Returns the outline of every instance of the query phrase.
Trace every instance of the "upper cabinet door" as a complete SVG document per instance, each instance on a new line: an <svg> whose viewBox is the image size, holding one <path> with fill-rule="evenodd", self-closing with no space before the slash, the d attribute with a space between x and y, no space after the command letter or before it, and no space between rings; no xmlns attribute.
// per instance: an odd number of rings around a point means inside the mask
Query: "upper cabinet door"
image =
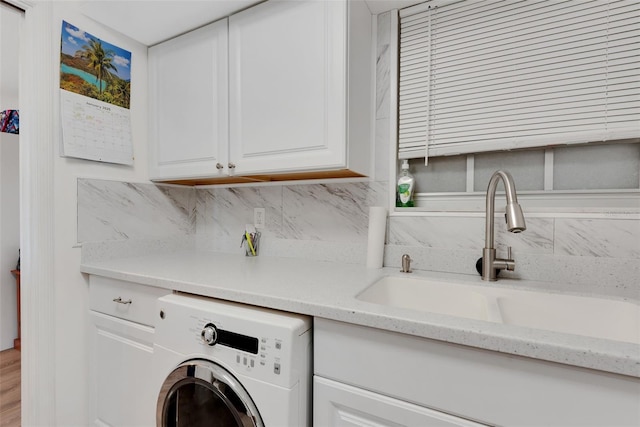
<svg viewBox="0 0 640 427"><path fill-rule="evenodd" d="M263 3L232 16L229 20L230 143L230 158L236 164L236 174L253 174L347 168L347 65L348 7L345 1L276 1Z"/></svg>
<svg viewBox="0 0 640 427"><path fill-rule="evenodd" d="M149 107L150 115L150 179L189 178L207 176L226 175L228 159L228 36L227 20L224 19L163 43L154 46L149 49L150 101Z"/></svg>

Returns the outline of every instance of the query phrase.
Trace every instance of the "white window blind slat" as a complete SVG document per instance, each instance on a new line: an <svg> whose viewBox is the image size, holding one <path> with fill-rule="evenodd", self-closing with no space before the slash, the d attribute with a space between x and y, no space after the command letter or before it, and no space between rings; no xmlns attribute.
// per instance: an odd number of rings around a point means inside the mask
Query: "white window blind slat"
<svg viewBox="0 0 640 427"><path fill-rule="evenodd" d="M584 131L538 135L528 137L527 142L532 143L534 147L555 146L559 145L582 144L598 141L623 140L628 139L637 139L637 127L635 128L623 128L604 131L597 131L590 129ZM479 145L477 140L469 142L462 142L446 146L436 146L431 149L431 155L436 156L463 154L471 152L479 153L490 151L510 150L522 148L522 140L515 138L511 139L507 138L491 139L481 140ZM423 151L421 147L399 153L399 158L418 158Z"/></svg>
<svg viewBox="0 0 640 427"><path fill-rule="evenodd" d="M427 11L426 13L422 13L418 15L416 19L412 21L405 24L402 36L403 41L407 37L417 34L422 36L422 30L423 26L427 24L430 17L429 13Z"/></svg>
<svg viewBox="0 0 640 427"><path fill-rule="evenodd" d="M424 61L429 55L428 52L424 52L424 50L415 50L417 51L413 54L410 52L403 56L401 63L404 66L410 66L415 63Z"/></svg>
<svg viewBox="0 0 640 427"><path fill-rule="evenodd" d="M565 72L558 73L551 69L546 69L526 71L516 74L508 71L483 76L479 76L474 73L468 79L439 81L433 93L443 97L450 93L457 97L464 93L473 96L485 93L490 93L498 95L503 93L514 94L526 91L532 94L541 93L557 93L557 86L567 87L574 89L595 87L600 88L606 83L606 79L599 73L597 68L588 65L572 66L568 65ZM626 69L621 69L614 78L625 75Z"/></svg>
<svg viewBox="0 0 640 427"><path fill-rule="evenodd" d="M416 79L411 81L407 81L401 86L400 92L407 97L415 97L415 91L423 89L428 88L428 81L425 79Z"/></svg>
<svg viewBox="0 0 640 427"><path fill-rule="evenodd" d="M640 137L640 2L630 0L608 1L544 1L540 0L508 1L462 1L428 9L422 4L414 17L409 7L400 16L399 137L399 158L424 157L428 147L428 155L451 155L501 149L527 148L555 144L597 142L612 138Z"/></svg>
<svg viewBox="0 0 640 427"><path fill-rule="evenodd" d="M508 113L508 122L521 122L537 120L541 118L555 120L572 120L578 117L598 118L599 115L601 117L606 108L599 105L591 105L587 106L578 104L574 104L573 112L568 112L569 109L564 105L549 109L545 107L541 107L535 110L515 109ZM455 127L459 128L470 127L478 127L487 122L487 126L492 126L498 123L506 121L503 112L496 112L487 114L471 114L466 117L463 125L460 125L459 121L454 118L448 117L437 117L432 120L432 125L437 129L445 127Z"/></svg>
<svg viewBox="0 0 640 427"><path fill-rule="evenodd" d="M479 73L484 70L503 69L515 66L520 66L525 70L530 66L537 66L538 62L542 64L548 63L590 59L594 61L602 61L608 47L611 42L606 40L607 34L605 30L598 32L591 32L591 36L599 36L599 41L593 38L585 39L581 36L575 40L569 37L559 41L555 44L546 46L541 44L522 44L513 47L504 43L490 50L482 46L476 47L468 52L446 58L436 57L432 60L434 71L444 74L464 74L464 70ZM536 61L532 63L532 56L535 56ZM473 70L468 69L473 65Z"/></svg>
<svg viewBox="0 0 640 427"><path fill-rule="evenodd" d="M439 142L433 142L430 147L444 146L450 144L458 144L462 142L471 142L484 139L489 140L496 140L500 138L519 138L520 132L525 128L528 132L527 137L539 135L561 134L572 131L599 130L603 124L601 120L595 119L583 118L563 125L556 123L552 120L540 120L528 123L527 122L521 123L516 122L506 123L500 126L494 126L490 127L491 133L487 133L486 130L479 127L473 128L456 127L447 129ZM432 126L432 132L437 134L441 131L436 126ZM619 120L616 128L627 128ZM560 140L555 140L553 144L563 144L564 142ZM611 121L616 121L614 116Z"/></svg>
<svg viewBox="0 0 640 427"><path fill-rule="evenodd" d="M409 129L414 126L415 126L419 125L424 126L425 122L422 118L422 116L419 112L415 112L411 111L404 115L403 115L401 119L404 125Z"/></svg>
<svg viewBox="0 0 640 427"><path fill-rule="evenodd" d="M441 105L437 112L431 114L435 116L442 114L455 114L455 111L476 110L482 105L484 110L477 113L481 114L485 111L511 110L515 104L527 110L530 108L534 109L539 107L567 103L574 99L579 102L597 99L602 103L606 96L606 90L598 87L577 85L572 87L559 85L559 87L543 88L537 91L531 89L518 92L509 91L479 94L452 94L444 100L437 100ZM564 93L558 93L561 89ZM528 101L523 104L523 100Z"/></svg>
<svg viewBox="0 0 640 427"><path fill-rule="evenodd" d="M401 115L400 119L403 120L419 120L424 123L424 114L428 111L426 107L422 108L406 108L404 112L405 113Z"/></svg>
<svg viewBox="0 0 640 427"><path fill-rule="evenodd" d="M448 46L471 43L479 37L509 41L509 37L514 35L520 37L528 35L553 34L563 30L565 24L567 32L580 30L596 22L608 19L602 13L602 2L598 2L590 7L587 3L581 5L574 1L571 8L562 7L568 2L547 2L547 13L541 13L540 8L534 8L541 2L527 3L512 14L506 14L498 10L491 11L484 16L478 13L461 22L446 20L446 13L442 12L438 18L439 32L434 35L443 46ZM514 2L504 2L509 4Z"/></svg>
<svg viewBox="0 0 640 427"><path fill-rule="evenodd" d="M429 100L428 96L423 93L419 91L415 91L411 92L411 91L405 95L403 98L402 102L400 103L401 107L403 105L407 105L414 104L417 102L425 102ZM421 87L423 87L422 84Z"/></svg>
<svg viewBox="0 0 640 427"><path fill-rule="evenodd" d="M431 123L431 131L436 135L440 132L446 132L446 137L453 138L464 138L475 137L486 133L489 131L495 134L504 133L515 136L524 129L533 134L543 134L550 133L552 128L559 132L563 132L576 127L591 126L598 122L603 120L593 113L590 118L589 115L584 114L579 117L568 120L563 120L563 117L532 117L525 119L515 119L508 122L496 123L482 123L471 126L447 126L441 127L436 123ZM437 145L435 141L432 145Z"/></svg>
<svg viewBox="0 0 640 427"><path fill-rule="evenodd" d="M490 28L485 28L475 31L471 29L459 34L452 34L447 37L434 35L434 40L438 42L442 48L452 49L463 54L474 50L477 46L477 38L483 38L483 47L488 49L506 45L511 46L522 42L535 43L541 40L551 40L578 35L585 35L588 39L590 28L596 32L605 29L608 22L606 17L595 18L578 16L568 21L543 21L536 19L518 26L505 26L494 29L498 31L492 33ZM454 51L450 51L445 57L453 55Z"/></svg>
<svg viewBox="0 0 640 427"><path fill-rule="evenodd" d="M424 132L426 131L426 127L422 124L415 124L414 122L413 126L409 127L403 131L402 136L407 139L412 138L418 136L421 138L424 138Z"/></svg>
<svg viewBox="0 0 640 427"><path fill-rule="evenodd" d="M612 21L618 21L625 20L638 17L638 11L640 11L640 6L637 1L630 1L628 2L619 3L611 2L609 9L609 19Z"/></svg>

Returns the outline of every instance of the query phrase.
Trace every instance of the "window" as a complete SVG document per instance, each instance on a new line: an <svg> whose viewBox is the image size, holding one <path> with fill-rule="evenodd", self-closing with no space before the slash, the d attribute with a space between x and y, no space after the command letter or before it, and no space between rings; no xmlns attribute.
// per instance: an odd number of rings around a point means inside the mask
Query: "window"
<svg viewBox="0 0 640 427"><path fill-rule="evenodd" d="M476 193L484 190L483 175L499 166L509 169L519 187L531 193L608 192L636 193L640 186L640 80L637 75L640 64L640 2L627 0L565 1L439 1L435 0L399 11L398 159L428 159L411 162L419 193ZM592 179L578 179L590 170Z"/></svg>

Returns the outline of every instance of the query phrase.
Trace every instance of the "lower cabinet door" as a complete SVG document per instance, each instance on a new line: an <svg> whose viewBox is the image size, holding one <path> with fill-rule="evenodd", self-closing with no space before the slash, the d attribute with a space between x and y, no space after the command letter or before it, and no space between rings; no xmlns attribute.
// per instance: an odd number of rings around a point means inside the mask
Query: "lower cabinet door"
<svg viewBox="0 0 640 427"><path fill-rule="evenodd" d="M323 427L327 426L338 427L376 427L391 426L395 427L404 426L429 427L436 426L442 427L457 426L476 427L485 425L409 403L317 376L314 376L314 400L313 423L314 427Z"/></svg>
<svg viewBox="0 0 640 427"><path fill-rule="evenodd" d="M154 328L91 311L90 354L90 424L101 426L155 426L155 412L156 396L151 383Z"/></svg>

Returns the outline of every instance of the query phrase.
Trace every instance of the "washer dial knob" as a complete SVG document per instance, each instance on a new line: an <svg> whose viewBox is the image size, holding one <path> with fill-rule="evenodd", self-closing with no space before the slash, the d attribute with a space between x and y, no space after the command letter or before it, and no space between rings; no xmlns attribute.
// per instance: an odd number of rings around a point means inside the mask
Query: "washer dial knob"
<svg viewBox="0 0 640 427"><path fill-rule="evenodd" d="M218 336L217 332L217 328L212 324L210 323L205 326L201 333L201 336L204 343L210 346L212 346L216 344Z"/></svg>

